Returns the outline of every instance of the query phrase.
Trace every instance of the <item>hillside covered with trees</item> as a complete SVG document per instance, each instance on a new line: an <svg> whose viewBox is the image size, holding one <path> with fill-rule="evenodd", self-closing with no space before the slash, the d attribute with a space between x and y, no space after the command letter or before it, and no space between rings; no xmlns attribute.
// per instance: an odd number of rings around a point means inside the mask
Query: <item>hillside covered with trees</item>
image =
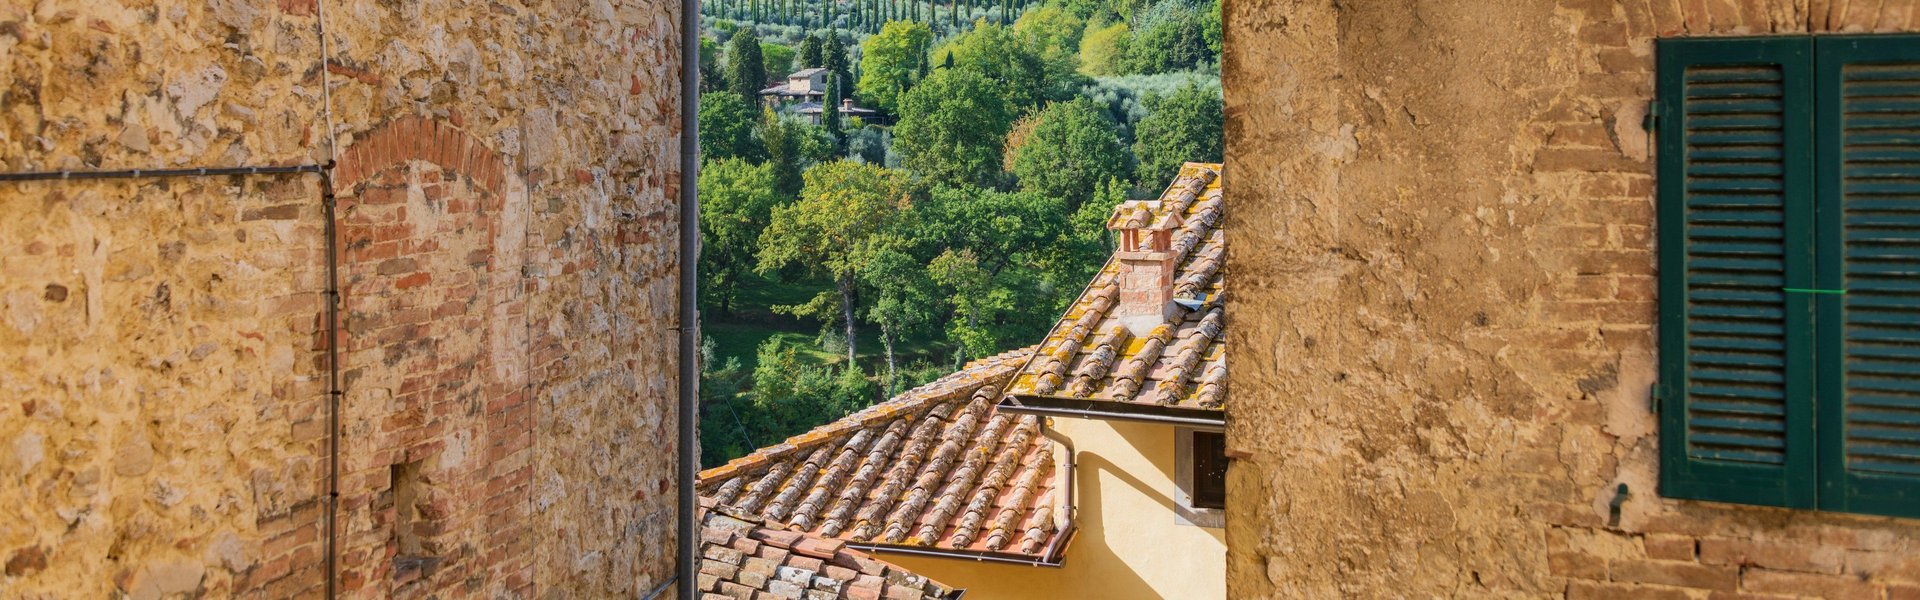
<svg viewBox="0 0 1920 600"><path fill-rule="evenodd" d="M707 3L702 49L701 176L702 428L703 462L711 466L834 419L979 358L1035 342L1111 253L1104 219L1119 201L1158 194L1184 161L1219 161L1222 149L1222 110L1217 73L1220 47L1219 0L1086 0L917 2L902 0L727 0ZM793 72L820 68L824 86L801 96L762 95Z"/></svg>

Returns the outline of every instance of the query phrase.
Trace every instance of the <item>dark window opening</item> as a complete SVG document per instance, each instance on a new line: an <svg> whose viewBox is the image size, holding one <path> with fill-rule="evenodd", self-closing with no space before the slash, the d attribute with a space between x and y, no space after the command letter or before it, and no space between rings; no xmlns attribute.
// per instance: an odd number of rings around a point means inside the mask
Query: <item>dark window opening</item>
<svg viewBox="0 0 1920 600"><path fill-rule="evenodd" d="M1193 470L1192 502L1193 508L1225 509L1227 460L1225 456L1225 438L1223 433L1196 431L1192 437L1192 449L1190 454Z"/></svg>

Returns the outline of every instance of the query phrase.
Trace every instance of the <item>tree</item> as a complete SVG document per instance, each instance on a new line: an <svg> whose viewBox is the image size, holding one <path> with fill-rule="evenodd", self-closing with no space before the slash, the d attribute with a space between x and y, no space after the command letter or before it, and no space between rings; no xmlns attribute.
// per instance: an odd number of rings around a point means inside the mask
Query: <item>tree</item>
<svg viewBox="0 0 1920 600"><path fill-rule="evenodd" d="M1015 34L1011 28L981 21L973 30L954 39L944 49L953 53L955 66L963 70L973 70L998 83L1001 92L1013 110L1018 111L1048 101L1071 97L1073 89L1078 82L1076 72L1051 69L1038 50L1036 42Z"/></svg>
<svg viewBox="0 0 1920 600"><path fill-rule="evenodd" d="M836 145L843 136L840 120L840 107L842 99L837 75L830 72L827 79L828 90L823 103L821 117L821 125L836 141Z"/></svg>
<svg viewBox="0 0 1920 600"><path fill-rule="evenodd" d="M888 22L879 33L868 37L861 45L861 76L856 86L856 92L865 104L887 111L898 112L901 95L918 80L918 65L931 46L932 32L925 24L902 21Z"/></svg>
<svg viewBox="0 0 1920 600"><path fill-rule="evenodd" d="M900 119L894 128L894 147L904 167L939 182L957 185L962 183L991 187L999 181L1003 143L1012 122L1012 114L997 83L970 69L939 70L909 92L900 101Z"/></svg>
<svg viewBox="0 0 1920 600"><path fill-rule="evenodd" d="M758 269L765 274L796 265L813 274L833 279L835 286L806 304L778 307L786 313L829 320L837 316L844 326L849 363L857 356L856 293L860 275L875 250L879 237L894 227L902 206L907 182L900 172L846 160L822 164L806 172L799 201L774 209L770 224L761 235Z"/></svg>
<svg viewBox="0 0 1920 600"><path fill-rule="evenodd" d="M764 63L770 69L767 73L769 80L777 80L782 78L791 71L796 59L796 54L793 48L779 44L763 42L761 48ZM760 85L764 88L771 81L763 81Z"/></svg>
<svg viewBox="0 0 1920 600"><path fill-rule="evenodd" d="M1181 11L1140 29L1130 42L1125 63L1125 72L1151 74L1187 70L1211 59L1213 55L1207 44L1205 29L1198 15L1189 9Z"/></svg>
<svg viewBox="0 0 1920 600"><path fill-rule="evenodd" d="M1012 164L1021 189L1064 200L1068 210L1074 210L1094 195L1096 187L1110 179L1126 177L1130 170L1128 151L1119 138L1116 126L1101 109L1090 100L1083 98L1067 102L1055 102L1039 113L1032 132L1014 154Z"/></svg>
<svg viewBox="0 0 1920 600"><path fill-rule="evenodd" d="M1000 192L978 189L937 187L914 207L912 218L916 240L935 255L928 263L928 277L943 287L955 316L947 322L947 338L963 349L962 357L981 357L1006 349L1007 344L1040 337L1105 256L1084 250L1084 246L1062 246L1080 239L1069 235L1069 213L1060 200L1029 192ZM1066 283L1063 275L1077 277Z"/></svg>
<svg viewBox="0 0 1920 600"><path fill-rule="evenodd" d="M840 98L852 97L853 81L846 49L836 29L830 29L823 47L823 66L834 75Z"/></svg>
<svg viewBox="0 0 1920 600"><path fill-rule="evenodd" d="M759 125L760 136L770 163L774 165L775 189L783 197L793 197L802 188L802 172L809 166L829 160L834 153L835 141L825 130L796 118L784 117L769 109L764 111Z"/></svg>
<svg viewBox="0 0 1920 600"><path fill-rule="evenodd" d="M781 202L775 187L773 164L755 165L736 158L706 161L699 174L698 193L701 211L700 227L702 238L699 269L702 300L716 303L720 315L731 314L732 304L738 290L740 277L754 268L760 236L770 222L773 208Z"/></svg>
<svg viewBox="0 0 1920 600"><path fill-rule="evenodd" d="M767 439L782 439L801 432L821 422L839 418L871 404L875 394L872 386L851 362L840 370L806 364L798 355L798 348L782 343L779 338L770 338L758 348L752 391L755 407L771 417L777 431Z"/></svg>
<svg viewBox="0 0 1920 600"><path fill-rule="evenodd" d="M937 318L939 300L933 292L936 287L928 276L924 262L908 252L912 242L904 237L882 235L876 238L870 258L864 265L859 276L868 299L866 315L869 321L879 327L886 360L886 395L897 393L900 381L897 355L895 348L898 338L917 332Z"/></svg>
<svg viewBox="0 0 1920 600"><path fill-rule="evenodd" d="M1165 97L1151 96L1146 100L1148 115L1139 122L1136 129L1134 152L1137 161L1137 180L1143 185L1161 185L1172 180L1183 162L1217 162L1221 160L1223 149L1223 105L1218 88L1204 87L1195 81Z"/></svg>
<svg viewBox="0 0 1920 600"><path fill-rule="evenodd" d="M710 37L702 36L700 40L699 59L700 85L703 93L727 88L722 72L719 58L720 52L718 43Z"/></svg>
<svg viewBox="0 0 1920 600"><path fill-rule="evenodd" d="M799 51L800 69L819 67L823 65L823 49L821 41L818 36L808 35L802 43Z"/></svg>
<svg viewBox="0 0 1920 600"><path fill-rule="evenodd" d="M736 93L729 91L713 91L701 95L699 111L700 150L704 160L736 158L758 161L765 159L765 152L754 135L754 114L748 103Z"/></svg>
<svg viewBox="0 0 1920 600"><path fill-rule="evenodd" d="M1077 65L1077 56L1085 26L1084 20L1057 6L1046 6L1025 11L1014 23L1013 32L1030 40L1045 60L1050 62L1061 61L1070 61L1068 71Z"/></svg>
<svg viewBox="0 0 1920 600"><path fill-rule="evenodd" d="M1122 74L1131 41L1130 31L1126 23L1117 23L1110 26L1096 30L1090 27L1080 43L1080 70L1087 74L1097 76Z"/></svg>
<svg viewBox="0 0 1920 600"><path fill-rule="evenodd" d="M767 79L767 73L764 65L761 46L751 27L744 27L733 34L728 43L726 78L727 88L744 98L757 99Z"/></svg>

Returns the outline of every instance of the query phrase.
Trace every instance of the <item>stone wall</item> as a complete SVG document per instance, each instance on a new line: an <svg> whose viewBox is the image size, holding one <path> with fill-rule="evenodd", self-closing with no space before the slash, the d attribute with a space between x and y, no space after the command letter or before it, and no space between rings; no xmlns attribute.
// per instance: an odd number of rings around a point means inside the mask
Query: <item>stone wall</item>
<svg viewBox="0 0 1920 600"><path fill-rule="evenodd" d="M1227 105L1228 260L1234 289L1227 331L1235 349L1230 447L1238 456L1229 475L1229 596L1233 598L1371 596L1669 598L1920 598L1920 521L1665 500L1657 496L1657 432L1648 397L1655 375L1652 164L1640 122L1652 93L1653 39L1664 36L1920 30L1920 7L1909 1L1598 0L1453 2L1413 1L1250 0L1227 3L1225 84ZM1607 507L1622 482L1631 490L1616 522Z"/></svg>
<svg viewBox="0 0 1920 600"><path fill-rule="evenodd" d="M677 2L279 0L172 3L49 0L0 6L0 171L322 164L340 147L330 180L339 202L342 384L339 548L342 594L353 597L498 596L640 596L672 575L678 121ZM327 467L325 301L327 265L322 177L298 174L0 184L0 554L0 597L315 596L325 585Z"/></svg>

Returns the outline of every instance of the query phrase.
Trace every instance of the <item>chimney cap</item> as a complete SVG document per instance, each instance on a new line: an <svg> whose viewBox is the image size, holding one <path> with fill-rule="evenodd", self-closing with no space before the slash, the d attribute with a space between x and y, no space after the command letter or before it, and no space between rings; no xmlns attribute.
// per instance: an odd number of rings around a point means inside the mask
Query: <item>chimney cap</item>
<svg viewBox="0 0 1920 600"><path fill-rule="evenodd" d="M1117 206L1107 222L1106 227L1110 230L1139 230L1158 231L1178 229L1184 222L1182 216L1173 211L1155 218L1155 214L1163 205L1158 201L1136 200L1121 203Z"/></svg>

